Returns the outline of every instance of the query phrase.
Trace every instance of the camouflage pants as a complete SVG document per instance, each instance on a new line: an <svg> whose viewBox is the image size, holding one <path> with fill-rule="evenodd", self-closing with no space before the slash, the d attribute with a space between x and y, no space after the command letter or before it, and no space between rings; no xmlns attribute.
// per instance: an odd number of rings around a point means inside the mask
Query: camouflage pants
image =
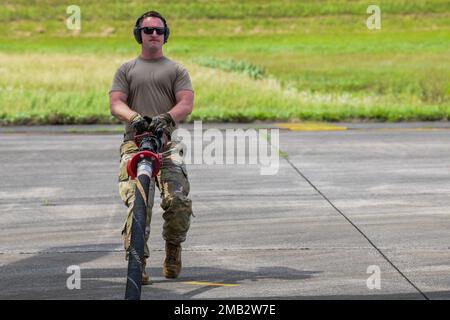
<svg viewBox="0 0 450 320"><path fill-rule="evenodd" d="M167 153L163 158L163 163L160 171L156 177L151 180L151 184L149 189L145 237L146 241L145 248L145 257L149 258L149 249L147 243L150 233L150 227L152 215L152 210L154 202L155 184L160 191L164 222L162 235L163 239L174 244L178 244L185 241L187 232L190 226L190 218L192 214L192 206L191 201L188 197L190 186L185 165L179 153ZM126 166L128 161L135 153L139 151L137 145L132 141L123 142L120 149L119 193L123 202L128 208L127 217L122 232L126 253L128 249L131 237L131 230L136 183L128 177ZM169 142L168 149L172 149L178 144L175 142Z"/></svg>

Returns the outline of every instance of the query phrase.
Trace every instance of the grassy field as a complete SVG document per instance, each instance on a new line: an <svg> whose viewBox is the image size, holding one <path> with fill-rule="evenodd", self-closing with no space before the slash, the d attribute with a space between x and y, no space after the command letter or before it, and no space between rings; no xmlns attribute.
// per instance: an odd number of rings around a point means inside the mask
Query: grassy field
<svg viewBox="0 0 450 320"><path fill-rule="evenodd" d="M152 1L153 8L145 1L15 1L2 1L0 13L1 28L0 33L0 124L107 123L117 122L110 116L107 95L115 71L120 64L139 55L139 47L132 38L131 30L137 16L150 9L156 9L167 16L171 29L171 38L164 49L167 56L184 64L190 72L196 93L195 109L189 120L199 119L211 121L296 120L365 120L388 121L421 120L447 120L450 114L450 9L447 1L436 0L432 1L380 1L382 30L367 30L367 1L199 1ZM73 32L65 27L66 6L77 3L81 9L81 32Z"/></svg>

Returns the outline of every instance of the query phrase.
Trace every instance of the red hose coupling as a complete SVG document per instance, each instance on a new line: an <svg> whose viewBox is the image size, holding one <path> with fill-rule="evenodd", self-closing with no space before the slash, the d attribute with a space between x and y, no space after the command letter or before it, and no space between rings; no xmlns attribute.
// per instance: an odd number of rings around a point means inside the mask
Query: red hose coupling
<svg viewBox="0 0 450 320"><path fill-rule="evenodd" d="M141 151L137 153L128 161L127 168L127 172L129 176L133 179L136 179L137 173L137 168L138 162L144 159L146 159L152 163L152 177L155 177L158 173L161 167L162 163L162 158L161 154L157 154L150 151Z"/></svg>

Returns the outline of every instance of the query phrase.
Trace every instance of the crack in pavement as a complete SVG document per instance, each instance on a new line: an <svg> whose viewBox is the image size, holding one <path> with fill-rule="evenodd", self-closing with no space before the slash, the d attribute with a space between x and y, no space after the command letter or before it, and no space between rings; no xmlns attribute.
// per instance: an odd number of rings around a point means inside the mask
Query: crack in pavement
<svg viewBox="0 0 450 320"><path fill-rule="evenodd" d="M289 154L281 150L279 151L284 154L283 159L285 159L288 163L308 184L321 195L323 199L330 204L333 209L337 212L359 232L370 244L399 274L417 291L427 300L430 300L427 295L423 292L402 272L383 252L354 222L350 219L326 197L326 195L319 190L295 165L289 160Z"/></svg>

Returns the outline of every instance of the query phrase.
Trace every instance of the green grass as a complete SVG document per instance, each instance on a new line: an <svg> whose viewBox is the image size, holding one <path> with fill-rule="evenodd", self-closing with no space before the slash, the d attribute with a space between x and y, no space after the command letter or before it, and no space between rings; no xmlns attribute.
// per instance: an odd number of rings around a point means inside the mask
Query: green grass
<svg viewBox="0 0 450 320"><path fill-rule="evenodd" d="M144 0L120 1L101 0L93 2L89 0L42 0L38 1L22 0L5 0L0 16L0 21L11 21L25 19L47 20L56 18L65 19L65 8L69 5L76 4L83 9L82 13L87 20L112 18L122 20L132 19L151 8L155 8L173 19L179 19L183 18L194 19L202 18L215 19L224 18L245 19L249 16L261 18L272 17L276 18L350 14L357 15L365 12L369 2L360 0L346 1L332 1L328 0L306 1L279 0L275 1L251 0L214 0L210 1L200 0L179 1L175 0L155 0L150 3ZM448 0L381 0L377 2L385 13L396 14L439 13L448 10Z"/></svg>
<svg viewBox="0 0 450 320"><path fill-rule="evenodd" d="M210 121L297 120L324 120L331 121L359 119L380 121L447 120L450 113L450 13L447 1L381 1L382 30L369 31L365 25L367 1L227 1L153 1L154 7L167 16L171 27L171 38L165 48L166 55L184 64L190 71L196 93L195 109L188 121L199 119ZM109 113L107 93L115 71L121 63L138 55L139 49L130 32L137 15L149 9L146 1L76 1L82 11L82 30L78 35L64 27L65 9L69 1L20 1L6 1L0 13L0 21L4 27L0 31L0 124L82 123L118 123Z"/></svg>
<svg viewBox="0 0 450 320"><path fill-rule="evenodd" d="M211 68L219 69L224 71L241 73L250 77L253 79L261 79L265 77L265 71L260 67L252 64L245 61L237 61L229 59L222 60L214 58L204 56L193 60L193 62L199 65Z"/></svg>

